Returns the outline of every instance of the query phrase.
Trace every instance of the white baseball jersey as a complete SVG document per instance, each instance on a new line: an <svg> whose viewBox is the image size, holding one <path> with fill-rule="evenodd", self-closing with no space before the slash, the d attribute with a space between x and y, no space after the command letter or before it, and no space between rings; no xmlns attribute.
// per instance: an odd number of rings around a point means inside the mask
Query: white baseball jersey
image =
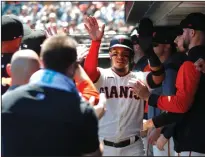
<svg viewBox="0 0 205 157"><path fill-rule="evenodd" d="M142 80L146 85L146 79L148 72L131 72L125 76L121 77L114 72L111 68L105 69L99 68L101 74L99 79L95 84L96 88L98 89L100 93L105 93L107 98L106 109L104 116L100 119L99 124L99 136L101 140L104 139L114 142L119 142L127 139L132 136L138 135L139 137L142 125L144 113L144 101L140 99L130 91L128 85L128 81L132 78L136 78Z"/></svg>

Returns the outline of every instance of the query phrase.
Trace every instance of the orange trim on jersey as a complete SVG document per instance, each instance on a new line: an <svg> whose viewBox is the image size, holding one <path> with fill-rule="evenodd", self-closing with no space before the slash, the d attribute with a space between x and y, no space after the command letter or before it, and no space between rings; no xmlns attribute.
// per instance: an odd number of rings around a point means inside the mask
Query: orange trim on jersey
<svg viewBox="0 0 205 157"><path fill-rule="evenodd" d="M157 103L157 107L162 110L165 110L169 112L180 113L184 113L188 111L194 99L198 86L200 79L200 73L196 68L194 64L194 63L187 61L183 63L183 64L180 68L177 75L176 82L176 89L177 87L176 95L170 96L160 96Z"/></svg>
<svg viewBox="0 0 205 157"><path fill-rule="evenodd" d="M90 81L92 80L86 80L82 81L79 85L79 83L76 83L77 88L80 93L81 91L82 96L87 100L89 100L91 96L94 96L95 98L95 104L93 105L97 105L99 101L99 93L95 87L94 86L92 82Z"/></svg>

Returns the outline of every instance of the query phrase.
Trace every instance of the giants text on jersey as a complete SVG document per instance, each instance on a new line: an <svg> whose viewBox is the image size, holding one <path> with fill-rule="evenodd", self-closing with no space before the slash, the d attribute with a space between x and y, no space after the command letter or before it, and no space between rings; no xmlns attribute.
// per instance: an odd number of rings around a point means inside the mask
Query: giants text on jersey
<svg viewBox="0 0 205 157"><path fill-rule="evenodd" d="M105 69L99 68L101 76L95 84L96 88L98 89L100 93L105 93L107 98L106 111L104 115L99 122L99 135L101 140L105 139L116 143L127 139L132 136L138 135L139 137L142 126L144 111L144 101L140 99L130 90L128 84L129 80L134 78L143 81L147 86L146 79L148 72L130 72L125 76L121 77L116 74L111 68Z"/></svg>

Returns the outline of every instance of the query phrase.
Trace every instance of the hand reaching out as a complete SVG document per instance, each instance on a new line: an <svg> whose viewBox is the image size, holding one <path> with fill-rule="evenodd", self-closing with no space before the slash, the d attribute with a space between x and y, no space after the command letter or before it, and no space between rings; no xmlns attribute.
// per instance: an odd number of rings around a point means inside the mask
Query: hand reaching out
<svg viewBox="0 0 205 157"><path fill-rule="evenodd" d="M45 26L44 24L44 26L47 38L51 37L52 36L59 35L60 34L57 29L57 27L54 23L54 25ZM67 35L66 31L67 33L67 29L65 28L64 28L62 33L61 31L61 35L63 32L63 35Z"/></svg>
<svg viewBox="0 0 205 157"><path fill-rule="evenodd" d="M201 58L199 58L195 63L196 69L204 73L205 73L205 60L204 60Z"/></svg>
<svg viewBox="0 0 205 157"><path fill-rule="evenodd" d="M163 134L161 134L156 143L156 145L159 150L163 151L164 149L165 144L167 143L169 139L165 138Z"/></svg>
<svg viewBox="0 0 205 157"><path fill-rule="evenodd" d="M91 17L86 17L84 20L85 24L84 25L90 37L93 41L100 41L102 38L104 34L104 32L105 24L103 24L101 28L100 28L98 23L95 17L93 17L89 16Z"/></svg>
<svg viewBox="0 0 205 157"><path fill-rule="evenodd" d="M148 143L154 145L155 143L158 139L160 135L161 131L161 130L155 128L153 129L149 132L148 139Z"/></svg>
<svg viewBox="0 0 205 157"><path fill-rule="evenodd" d="M150 94L150 93L146 85L141 81L137 79L131 79L128 84L132 87L131 89L134 93L136 95L142 99L146 101L148 101Z"/></svg>
<svg viewBox="0 0 205 157"><path fill-rule="evenodd" d="M99 103L95 106L93 106L95 110L96 114L99 120L100 119L101 119L104 114L106 110L106 104L107 100L105 95L106 94L102 93L100 95ZM91 104L92 105L95 99L95 97L91 97L89 101Z"/></svg>
<svg viewBox="0 0 205 157"><path fill-rule="evenodd" d="M147 120L144 124L143 122L143 126L144 130L147 130L152 128L155 127L153 123L152 119Z"/></svg>
<svg viewBox="0 0 205 157"><path fill-rule="evenodd" d="M87 48L87 47L83 45L84 46L78 46L77 49L77 62L81 63L86 57L87 56L89 52L89 48Z"/></svg>

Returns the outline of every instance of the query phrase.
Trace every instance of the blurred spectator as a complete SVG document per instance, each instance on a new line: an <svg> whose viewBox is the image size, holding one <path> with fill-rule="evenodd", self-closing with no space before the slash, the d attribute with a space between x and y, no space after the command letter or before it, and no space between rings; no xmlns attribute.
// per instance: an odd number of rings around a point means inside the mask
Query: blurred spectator
<svg viewBox="0 0 205 157"><path fill-rule="evenodd" d="M69 34L80 34L85 33L85 30L82 26L84 15L94 16L101 22L106 24L107 28L105 30L109 32L115 28L114 31L117 33L129 33L132 29L126 25L124 19L124 2L21 2L17 3L7 2L2 5L3 14L9 14L13 13L19 16L19 17L23 22L28 24L32 28L39 29L43 29L43 24L56 24L59 29L63 29L62 28L67 26Z"/></svg>

